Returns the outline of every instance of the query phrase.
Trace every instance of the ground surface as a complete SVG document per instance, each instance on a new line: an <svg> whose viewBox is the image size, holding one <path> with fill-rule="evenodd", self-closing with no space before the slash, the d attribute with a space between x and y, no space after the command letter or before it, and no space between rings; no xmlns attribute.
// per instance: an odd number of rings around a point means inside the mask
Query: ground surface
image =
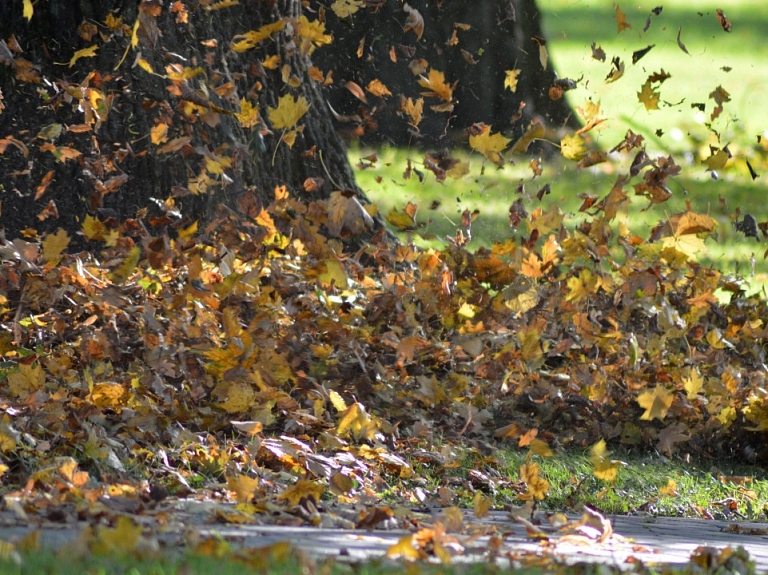
<svg viewBox="0 0 768 575"><path fill-rule="evenodd" d="M604 518L596 513L586 518L568 517L569 527L564 530L553 527L544 516L533 519L537 525L520 523L507 512L495 511L480 520L465 523L460 534L443 533L439 543L450 552L451 562L486 561L492 556L503 566L530 565L544 558L571 563L589 562L621 567L640 561L646 565L681 564L689 562L694 555L711 565L741 545L756 563L757 572L768 572L768 524L633 516ZM437 510L412 510L392 523L393 529L348 529L283 525L261 525L257 515L253 523L237 525L221 523L221 517L235 512L234 505L169 499L140 515L122 514L142 527L140 547L173 553L208 540L225 541L235 548L260 548L286 542L313 558L337 558L342 560L363 561L388 556L396 558L398 545L415 537L426 537L425 531L441 531L440 524L451 522ZM42 522L23 525L18 512L11 510L0 513L0 540L21 541L37 531L41 548L70 548L77 550L93 538L94 527L82 522L64 523ZM355 509L347 508L324 514L324 523L332 516L339 522L356 514ZM435 558L423 549L424 559ZM411 529L400 528L407 523L413 525Z"/></svg>

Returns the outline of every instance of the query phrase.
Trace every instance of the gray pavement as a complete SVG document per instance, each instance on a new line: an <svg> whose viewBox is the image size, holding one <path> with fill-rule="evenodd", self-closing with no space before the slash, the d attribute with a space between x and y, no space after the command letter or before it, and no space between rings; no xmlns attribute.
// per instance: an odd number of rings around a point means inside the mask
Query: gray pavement
<svg viewBox="0 0 768 575"><path fill-rule="evenodd" d="M519 523L506 512L494 511L481 520L474 519L470 510L465 512L461 528L442 536L441 543L451 552L453 561L486 561L491 558L504 565L518 565L525 562L525 558L546 555L567 563L588 562L625 566L634 561L655 564L687 563L697 547L706 546L718 549L743 546L757 564L758 572L768 572L768 524L712 520L618 516L608 517L610 524L580 526L565 533L545 523L539 527ZM148 511L129 516L144 528L145 537L161 549L178 550L209 537L223 538L235 547L259 548L285 541L314 558L337 557L343 560L358 561L386 556L388 550L399 541L421 529L428 529L440 520L439 509L431 513L403 512L389 523L395 528L366 530L350 528L341 511L321 513L318 527L273 524L276 518L253 515L251 523L229 523L224 520L235 509L232 504L168 500ZM61 524L35 521L34 517L23 525L17 513L3 510L0 514L0 540L16 542L31 532L39 531L41 546L58 548L75 543L86 523ZM346 517L355 517L357 512L347 509ZM290 517L277 517L278 522L289 522ZM413 525L413 529L401 529L403 524ZM572 524L578 517L569 516Z"/></svg>

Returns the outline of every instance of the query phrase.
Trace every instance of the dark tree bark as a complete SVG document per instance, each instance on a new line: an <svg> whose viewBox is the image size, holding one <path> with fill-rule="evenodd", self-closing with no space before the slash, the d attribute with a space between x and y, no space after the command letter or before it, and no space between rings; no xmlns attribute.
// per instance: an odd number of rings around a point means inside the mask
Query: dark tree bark
<svg viewBox="0 0 768 575"><path fill-rule="evenodd" d="M406 5L400 2L370 2L371 9L358 11L350 17L338 18L331 10L326 13L335 37L333 50L319 53L315 61L321 68L333 70L335 81L328 99L341 116L357 114L368 120L358 132L367 143L390 141L397 145L418 144L432 146L458 143L467 145L462 131L479 122L493 125L494 129L518 137L533 118L538 117L550 128L577 127L577 121L564 98L551 98L550 89L557 78L549 57L544 69L540 56L540 44L544 41L539 13L533 0L410 0ZM425 116L417 131L409 127L407 118L392 100L385 102L370 96L366 106L344 87L349 80L365 88L372 79L379 79L395 94L417 98L423 92L412 69L419 69L418 62L443 72L448 83L456 83L454 94L455 105L451 112L435 113L427 110L434 100L425 102ZM424 21L423 34L419 40L415 29L409 29L410 13L405 6L415 9ZM505 88L504 82L507 70L520 70L516 92Z"/></svg>
<svg viewBox="0 0 768 575"><path fill-rule="evenodd" d="M109 223L135 217L135 226L186 226L197 220L210 220L221 203L247 212L272 201L276 185L305 200L330 198L337 189L359 193L337 128L349 128L325 103L328 91L338 98L353 98L341 80L354 80L363 85L378 77L395 91L418 98L423 90L407 67L411 60L425 59L429 68L444 71L447 83L457 82L449 112L431 110L428 100L419 135L426 143L444 145L451 127L466 142L461 130L478 121L510 133L523 129L534 113L543 115L546 124L558 126L569 121L569 109L545 95L554 78L551 66L542 71L533 37L539 29L533 0L412 2L427 21L420 41L413 30L403 31L408 15L399 1L372 1L352 19L336 20L332 11L310 2L303 16L300 0L248 0L222 8L212 0L189 0L161 5L157 0L51 0L36 3L31 23L24 20L22 0L0 2L0 37L10 41L0 45L0 88L5 108L0 115L0 225L8 238L65 229L76 238L86 220ZM413 139L396 94L360 110L353 110L354 122L401 144ZM293 103L302 97L310 107L293 130L273 126L269 114L288 95ZM332 236L361 231L373 225L356 202L361 225L337 215L329 227ZM233 41L276 21L287 25L264 35L251 49L233 50ZM245 101L258 108L260 122L253 126L237 118ZM522 69L516 93L502 89L505 70ZM336 72L334 84L311 69L310 56ZM334 30L335 40L327 47L321 28L325 23ZM523 101L527 103L522 118L509 125ZM350 101L337 104L343 114ZM355 55L363 39L361 59ZM456 33L458 44L448 41Z"/></svg>
<svg viewBox="0 0 768 575"><path fill-rule="evenodd" d="M37 4L30 23L22 17L22 0L0 2L0 38L14 38L18 45L0 46L0 84L5 108L0 117L0 197L2 204L1 224L10 239L28 227L44 233L62 227L72 233L78 232L87 214L101 220L130 218L150 206L145 222L169 222L160 212L185 214L177 227L211 215L221 202L247 210L272 201L274 187L284 185L304 199L328 198L333 190L356 189L344 146L333 125L319 84L307 76L312 41L296 33L301 4L296 0L252 1L219 10L209 10L212 1L190 0L180 3L187 11L171 11L169 2L158 12L159 2L49 0ZM304 97L310 109L300 120L292 148L288 146L282 129L269 130L269 108L277 108L281 96ZM288 24L247 51L231 51L232 37L283 20ZM235 116L244 99L258 108L261 125L245 129ZM78 51L97 45L95 56L83 57L68 65ZM122 60L136 22L138 43ZM275 70L266 69L261 63L272 57L280 63ZM151 139L152 129L167 132L165 138ZM315 184L304 189L303 184L310 177Z"/></svg>

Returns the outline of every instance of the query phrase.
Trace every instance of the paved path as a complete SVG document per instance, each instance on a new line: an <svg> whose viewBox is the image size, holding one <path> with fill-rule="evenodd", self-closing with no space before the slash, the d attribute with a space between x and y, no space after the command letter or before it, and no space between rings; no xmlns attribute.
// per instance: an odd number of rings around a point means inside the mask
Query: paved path
<svg viewBox="0 0 768 575"><path fill-rule="evenodd" d="M757 564L758 572L768 572L768 524L671 518L611 517L607 531L588 526L565 537L552 527L532 538L523 524L517 522L504 512L492 512L480 521L471 519L471 512L467 512L460 534L448 534L443 541L454 556L453 561L486 561L492 548L496 559L503 564L519 565L525 558L548 554L558 560L572 563L588 561L621 566L629 560L639 560L645 563L664 564L689 562L692 551L701 546L710 546L718 549L743 546ZM221 523L222 516L234 508L230 505L190 501L180 502L167 501L150 512L131 516L134 521L144 526L146 534L163 548L178 549L191 539L198 540L213 536L223 538L236 546L258 548L285 541L314 557L338 557L345 560L365 560L386 555L388 549L403 538L440 519L438 509L431 514L414 513L404 519L414 524L414 529L379 529L371 530L316 527ZM0 514L0 539L6 541L17 540L35 530L40 531L42 546L58 548L74 542L85 524L58 525L51 523L20 525L18 516L3 510ZM160 528L157 519L163 513L174 519Z"/></svg>

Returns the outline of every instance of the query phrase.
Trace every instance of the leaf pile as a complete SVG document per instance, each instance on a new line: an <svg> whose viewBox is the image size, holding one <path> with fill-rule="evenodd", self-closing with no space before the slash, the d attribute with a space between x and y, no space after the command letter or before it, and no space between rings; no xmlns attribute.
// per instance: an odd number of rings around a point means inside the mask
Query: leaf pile
<svg viewBox="0 0 768 575"><path fill-rule="evenodd" d="M636 236L618 216L630 209L632 191L652 206L670 199L669 183L681 170L673 157L647 153L642 137L631 132L608 153L593 147L587 133L602 122L598 107L588 112L585 128L559 137L561 155L585 168L610 159L629 166L601 196L585 195L579 218L566 217L542 188L533 200L522 187L509 209L510 237L488 248L470 248L471 227L480 215L466 211L444 250L393 242L375 222L376 210L350 190L333 190L327 199L306 199L318 181L308 178L302 190L276 186L267 201L245 191L235 211L222 207L210 223L178 222L172 197L158 202L167 217L149 221L145 211L126 221L89 215L78 232L95 247L87 253L68 253L73 238L63 230L4 241L0 247L1 458L4 482L27 505L19 512L74 517L100 513L103 496L162 499L166 490L189 495L208 477L207 494L239 502L224 521L248 521L261 514L275 521L320 523L319 502L332 496L342 503L375 504L394 479L416 480L416 461L454 468L449 444L463 440L498 447L511 441L537 455L549 456L564 448L591 449L595 469L607 480L616 474L604 443L672 454L765 456L763 440L768 424L765 300L745 296L737 281L695 260L718 225L710 216L692 210L671 215L647 237ZM300 145L311 105L289 92L262 112L247 99L238 100L239 112L227 114L190 85L206 71L169 63L162 78L174 101L147 136L159 154L193 151L187 125L232 114L258 145L266 135L276 150ZM498 168L536 141L559 139L536 120L516 142L480 121L467 128L467 145ZM401 99L403 117L417 132L427 100L438 114L452 112L454 84L441 71L425 66L414 75L421 97ZM216 151L197 149L184 193L199 195L227 186L237 149L222 147ZM82 132L97 132L110 112L94 76L94 86L63 85L65 100L83 114ZM301 16L290 20L291 39L303 57L332 40L322 22ZM549 486L531 455L515 485L522 501L544 500ZM281 20L234 36L228 48L236 54L254 50L288 25ZM443 151L426 154L422 164L440 180L467 175L468 165ZM81 153L72 146L54 144L64 126L56 122L36 136L59 163L73 161ZM385 216L390 225L412 234L419 229L416 201ZM668 76L663 70L650 76L637 98L651 111L661 102L658 89ZM129 180L122 174L94 180L94 206ZM129 50L139 43L140 20L132 27L114 20L111 27ZM350 522L359 528L386 522L390 513L374 506ZM407 7L406 33L420 39L425 24L417 9ZM118 170L96 151L87 163L102 177ZM336 1L331 7L342 19L362 8L361 2ZM726 146L713 151L709 169L723 169L730 156ZM714 122L730 96L720 88L712 93ZM144 2L143 35L152 32L155 3ZM26 144L11 136L0 141L1 150L30 151ZM374 97L389 97L386 85L370 82L366 89ZM136 54L136 67L149 75L160 69ZM553 100L576 83L561 80L549 95ZM287 65L283 83L292 88L302 84ZM95 50L76 51L69 65L93 56ZM510 70L504 85L514 92L518 72ZM350 82L346 88L364 102L364 89ZM609 80L619 80L625 66L618 60ZM616 6L618 31L631 27ZM45 176L35 193L43 197L51 180ZM533 178L541 174L540 162L533 160ZM425 176L409 163L405 173ZM259 65L279 67L267 58Z"/></svg>

